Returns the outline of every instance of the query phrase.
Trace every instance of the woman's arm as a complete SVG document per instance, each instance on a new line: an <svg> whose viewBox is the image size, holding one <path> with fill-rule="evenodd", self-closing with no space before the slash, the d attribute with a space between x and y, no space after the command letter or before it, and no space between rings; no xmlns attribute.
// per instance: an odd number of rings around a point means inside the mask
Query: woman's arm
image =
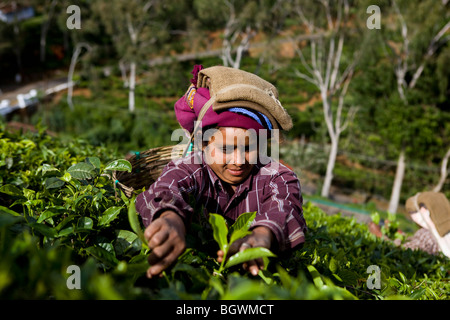
<svg viewBox="0 0 450 320"><path fill-rule="evenodd" d="M307 229L306 222L303 216L303 208L302 210L303 201L300 183L295 173L287 169L285 169L271 179L265 190L260 209L256 216L255 221L252 227L263 226L269 228L272 232L278 245L278 249L282 251L291 249L305 242L305 233Z"/></svg>
<svg viewBox="0 0 450 320"><path fill-rule="evenodd" d="M161 272L171 265L186 248L186 243L185 239L187 223L190 219L193 210L187 201L190 192L195 192L197 185L193 175L186 166L179 162L171 162L164 169L158 180L150 186L148 190L139 194L136 200L136 209L141 214L145 228L144 237L148 242L149 247L152 251L148 259L150 266L147 271L147 277L150 278L157 275L161 275Z"/></svg>

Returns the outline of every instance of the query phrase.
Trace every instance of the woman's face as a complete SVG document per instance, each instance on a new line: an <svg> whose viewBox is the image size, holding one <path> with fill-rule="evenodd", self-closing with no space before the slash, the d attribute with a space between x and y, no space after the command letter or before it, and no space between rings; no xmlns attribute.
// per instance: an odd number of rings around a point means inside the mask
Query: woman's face
<svg viewBox="0 0 450 320"><path fill-rule="evenodd" d="M209 142L203 149L206 162L221 180L231 185L235 189L236 185L242 183L249 175L254 165L257 161L258 149L256 132L252 130L248 130L240 128L228 127L219 127L221 128L207 130L203 139Z"/></svg>
<svg viewBox="0 0 450 320"><path fill-rule="evenodd" d="M427 229L434 228L434 224L431 219L430 217L430 213L426 208L422 207L421 207L419 211L411 214L411 217L413 221L423 228Z"/></svg>

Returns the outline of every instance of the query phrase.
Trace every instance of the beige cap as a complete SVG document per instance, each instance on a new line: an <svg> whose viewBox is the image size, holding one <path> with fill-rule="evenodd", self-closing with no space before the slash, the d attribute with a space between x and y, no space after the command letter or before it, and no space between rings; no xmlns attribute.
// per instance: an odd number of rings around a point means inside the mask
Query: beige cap
<svg viewBox="0 0 450 320"><path fill-rule="evenodd" d="M275 86L256 75L242 70L228 67L219 66L215 66L200 70L198 77L197 87L205 87L209 89L211 96L214 101L212 107L215 112L233 107L246 107L261 112L267 116L271 121L274 128L280 127L284 130L290 130L293 126L292 120L287 112L278 99L278 92Z"/></svg>
<svg viewBox="0 0 450 320"><path fill-rule="evenodd" d="M419 193L414 196L407 199L405 206L408 213L413 213L419 211L420 204L423 204L430 212L430 217L434 224L440 236L442 237L450 231L450 203L444 194L440 192L435 192L429 191Z"/></svg>

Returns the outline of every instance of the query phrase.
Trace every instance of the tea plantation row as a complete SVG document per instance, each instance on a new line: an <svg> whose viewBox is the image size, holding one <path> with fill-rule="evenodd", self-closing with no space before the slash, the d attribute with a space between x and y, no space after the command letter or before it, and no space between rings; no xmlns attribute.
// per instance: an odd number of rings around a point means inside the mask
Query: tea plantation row
<svg viewBox="0 0 450 320"><path fill-rule="evenodd" d="M449 299L450 287L450 261L442 255L432 256L420 251L403 250L389 242L378 239L369 232L367 226L340 215L329 216L310 203L305 204L304 213L309 228L306 245L289 255L267 258L268 266L255 278L243 272L239 265L222 268L216 260L218 245L214 240L212 230L200 227L200 221L193 224L188 237L188 248L175 265L165 272L162 278L148 280L145 276L148 251L139 236L138 216L133 215L133 204L116 189L110 175L112 170L129 170L129 162L101 147L93 147L80 140L64 141L47 135L42 128L35 134L10 133L1 126L0 138L0 298L5 299L276 299L360 299L365 300L399 298L414 299ZM74 276L78 269L79 279ZM373 268L381 272L372 273Z"/></svg>

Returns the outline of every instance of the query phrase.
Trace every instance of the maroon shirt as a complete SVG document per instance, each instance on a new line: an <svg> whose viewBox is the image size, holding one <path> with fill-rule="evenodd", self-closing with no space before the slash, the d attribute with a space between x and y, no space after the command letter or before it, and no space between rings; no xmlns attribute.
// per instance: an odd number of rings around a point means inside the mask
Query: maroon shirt
<svg viewBox="0 0 450 320"><path fill-rule="evenodd" d="M151 185L149 189L139 194L136 200L136 209L140 214L146 227L165 210L172 210L182 217L187 226L195 210L189 205L189 196L192 195L197 202L203 204L205 217L210 213L217 213L235 221L240 214L247 212L257 212L256 217L251 227L262 226L268 227L273 233L277 240L280 251L291 249L305 241L306 223L304 219L302 207L303 202L300 183L294 172L278 162L271 162L265 165L255 164L251 173L247 179L237 187L233 196L229 195L223 187L223 183L209 166L202 160L198 160L199 154L192 154L185 158L170 162L164 169L158 180ZM196 165L193 160L195 156L197 160Z"/></svg>

